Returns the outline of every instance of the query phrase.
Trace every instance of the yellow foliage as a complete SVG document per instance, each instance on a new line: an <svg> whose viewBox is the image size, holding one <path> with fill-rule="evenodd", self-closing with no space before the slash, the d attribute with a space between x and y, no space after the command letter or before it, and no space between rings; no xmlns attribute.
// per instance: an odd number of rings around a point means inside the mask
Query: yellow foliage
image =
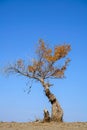
<svg viewBox="0 0 87 130"><path fill-rule="evenodd" d="M44 41L42 40L38 41L40 42L40 44L39 48L38 48L41 53L42 55L43 53L43 58L44 58L49 62L54 62L66 56L70 50L70 48L71 50L70 45L66 44L58 46L57 45L54 49L54 53L52 56L52 49L51 49L45 45Z"/></svg>
<svg viewBox="0 0 87 130"><path fill-rule="evenodd" d="M33 66L28 66L29 73L30 72L34 72L35 70Z"/></svg>
<svg viewBox="0 0 87 130"><path fill-rule="evenodd" d="M71 60L68 59L66 60L64 65L63 65L61 69L59 69L55 72L55 68L56 70L55 66L52 65L58 60L65 57L71 49L71 46L67 44L60 45L55 47L54 50L50 48L49 49L49 45L48 47L43 40L40 40L39 43L39 47L37 49L37 53L39 54L38 57L39 55L39 60L35 61L37 60L33 60L33 62L32 66L29 66L28 68L29 72L35 73L37 70L37 72L41 72L42 75L42 72L44 76L46 73L54 73L52 76L54 77L61 78L64 76L64 71L66 70L68 62ZM48 65L46 68L45 64ZM43 68L45 67L45 69L41 69Z"/></svg>
<svg viewBox="0 0 87 130"><path fill-rule="evenodd" d="M40 45L40 49L39 47L40 50L45 50L46 49L44 41L40 39L39 41Z"/></svg>

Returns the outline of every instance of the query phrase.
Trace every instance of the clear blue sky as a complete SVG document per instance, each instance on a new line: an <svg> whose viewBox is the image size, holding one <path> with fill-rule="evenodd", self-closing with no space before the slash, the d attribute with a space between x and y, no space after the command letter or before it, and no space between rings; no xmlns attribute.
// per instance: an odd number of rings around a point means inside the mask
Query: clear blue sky
<svg viewBox="0 0 87 130"><path fill-rule="evenodd" d="M67 42L65 43L70 43L72 47L72 51L70 52L69 57L71 58L71 62L66 72L66 79L53 81L54 85L51 90L56 96L60 103L64 111L64 121L87 121L87 1L85 0L28 0L0 0L0 71L3 67L9 63L14 63L18 58L22 58L26 60L30 60L30 58L34 56L34 51L38 41L40 37L52 46L62 43ZM34 83L30 94L25 93L27 79L23 77L13 75L9 77L7 77L1 73L0 76L0 121L30 121L36 118L43 118L43 109L46 108L51 111L50 104L44 94L43 89L40 84Z"/></svg>

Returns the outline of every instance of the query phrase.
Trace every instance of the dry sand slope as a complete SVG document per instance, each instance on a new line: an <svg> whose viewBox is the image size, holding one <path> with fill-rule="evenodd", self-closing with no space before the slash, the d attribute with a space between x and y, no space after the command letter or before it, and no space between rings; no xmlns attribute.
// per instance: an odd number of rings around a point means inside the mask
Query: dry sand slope
<svg viewBox="0 0 87 130"><path fill-rule="evenodd" d="M87 130L87 122L82 122L68 123L58 123L54 122L48 123L41 123L37 122L31 123L19 123L13 122L9 123L5 122L0 122L0 130Z"/></svg>

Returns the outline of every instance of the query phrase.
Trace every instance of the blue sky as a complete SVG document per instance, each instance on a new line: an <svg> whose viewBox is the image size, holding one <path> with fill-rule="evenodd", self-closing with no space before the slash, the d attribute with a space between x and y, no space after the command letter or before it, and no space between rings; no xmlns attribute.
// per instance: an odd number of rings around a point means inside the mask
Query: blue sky
<svg viewBox="0 0 87 130"><path fill-rule="evenodd" d="M45 1L39 0L0 0L0 73L0 121L29 121L33 120L37 118L43 118L43 109L46 108L51 111L51 106L44 94L42 86L36 82L37 83L33 83L32 89L29 95L23 91L27 89L26 83L29 79L20 76L12 75L9 77L5 76L2 72L2 68L6 65L10 63L14 63L17 59L22 58L26 60L30 60L34 55L35 57L34 51L37 45L38 40L41 38L50 45L53 46L57 44L61 44L65 42L71 44L73 50L69 54L71 61L69 66L65 74L66 78L62 80L53 80L54 86L50 89L56 96L60 103L64 111L64 121L87 121L87 76L86 78L87 72L87 32L87 0L43 0Z"/></svg>

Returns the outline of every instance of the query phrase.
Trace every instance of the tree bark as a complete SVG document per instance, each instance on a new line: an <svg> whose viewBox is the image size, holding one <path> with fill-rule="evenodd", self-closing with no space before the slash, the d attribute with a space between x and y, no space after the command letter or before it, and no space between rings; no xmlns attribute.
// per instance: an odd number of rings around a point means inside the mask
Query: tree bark
<svg viewBox="0 0 87 130"><path fill-rule="evenodd" d="M54 121L62 122L63 120L63 111L59 103L54 95L54 94L51 93L49 88L48 88L44 86L46 89L45 90L45 94L48 98L51 103L52 107L52 111L51 120Z"/></svg>
<svg viewBox="0 0 87 130"><path fill-rule="evenodd" d="M52 86L48 83L46 83L45 84L44 79L40 79L40 81L42 84L44 88L45 94L49 100L52 106L52 109L51 120L61 122L63 121L63 111L58 101L54 95L54 94L51 93L49 87Z"/></svg>
<svg viewBox="0 0 87 130"><path fill-rule="evenodd" d="M44 109L44 117L43 121L46 122L50 122L50 115L47 109Z"/></svg>

